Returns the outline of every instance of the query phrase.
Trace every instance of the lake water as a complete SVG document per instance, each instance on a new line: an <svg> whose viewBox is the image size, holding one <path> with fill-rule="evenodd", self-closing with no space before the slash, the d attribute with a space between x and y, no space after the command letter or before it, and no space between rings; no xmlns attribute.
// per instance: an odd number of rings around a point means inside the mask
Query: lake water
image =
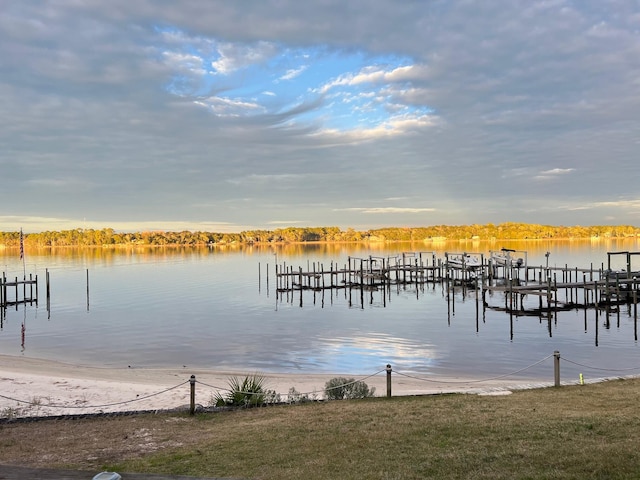
<svg viewBox="0 0 640 480"><path fill-rule="evenodd" d="M348 257L391 256L403 252L434 251L439 259L446 252L485 252L506 247L526 251L528 265L544 265L549 251L549 266L607 267L607 251L638 251L638 240L621 241L528 242L421 244L373 246L353 245L269 246L259 247L70 249L27 251L26 272L39 274L40 305L8 307L0 329L0 353L98 366L183 367L270 373L328 373L363 376L380 371L387 363L400 372L464 378L490 378L517 373L513 378L553 380L553 362L548 358L555 350L561 351L563 379L584 373L587 378L640 374L640 354L633 308L623 307L611 317L608 329L604 313L596 320L595 310L558 312L551 323L535 316L512 317L507 313L479 307L474 294L456 293L453 303L448 303L442 285L394 287L386 296L381 292L367 293L363 303L348 296L346 290L318 292L307 291L290 298L275 295L275 262L304 268L314 262L344 266ZM23 267L16 251L0 250L0 267L9 277L22 276ZM46 308L44 279L47 269L51 280L50 311ZM623 267L623 258L616 256L614 268Z"/></svg>

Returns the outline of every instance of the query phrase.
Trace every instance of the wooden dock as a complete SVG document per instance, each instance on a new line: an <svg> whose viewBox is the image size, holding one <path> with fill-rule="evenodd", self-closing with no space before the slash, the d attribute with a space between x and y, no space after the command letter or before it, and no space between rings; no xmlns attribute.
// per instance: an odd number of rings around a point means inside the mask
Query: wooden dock
<svg viewBox="0 0 640 480"><path fill-rule="evenodd" d="M280 299L293 302L296 297L302 306L302 292L307 291L319 292L344 290L351 301L352 291L359 294L363 305L365 292L390 292L392 288L411 286L416 287L416 294L428 284L442 285L448 301L453 301L456 292L461 290L463 294L474 293L482 303L483 308L502 310L516 315L546 314L550 311L583 308L601 308L624 304L637 304L640 273L631 269L631 258L640 252L609 252L607 267L594 268L593 264L589 268L536 266L527 265L526 257L496 265L493 257L478 253L466 253L446 252L444 258L438 258L434 252L405 252L394 256L384 257L369 256L364 258L350 257L344 265L316 263L308 263L306 268L284 264L276 265L276 291ZM627 269L613 272L611 265L611 255L623 255L627 256ZM534 306L528 297L538 298Z"/></svg>
<svg viewBox="0 0 640 480"><path fill-rule="evenodd" d="M403 254L399 257L375 257L361 258L349 257L348 262L341 267L332 261L328 266L314 262L305 270L301 267L294 267L286 264L276 265L276 275L277 291L282 292L288 292L298 290L314 290L350 288L364 288L383 287L392 284L409 284L442 281L442 265L435 264L435 257L423 256L422 252L409 254Z"/></svg>
<svg viewBox="0 0 640 480"><path fill-rule="evenodd" d="M18 277L9 280L4 272L0 278L0 308L6 308L10 306L16 306L20 304L37 304L38 300L38 279L37 275L29 274L28 279L25 275L21 281Z"/></svg>

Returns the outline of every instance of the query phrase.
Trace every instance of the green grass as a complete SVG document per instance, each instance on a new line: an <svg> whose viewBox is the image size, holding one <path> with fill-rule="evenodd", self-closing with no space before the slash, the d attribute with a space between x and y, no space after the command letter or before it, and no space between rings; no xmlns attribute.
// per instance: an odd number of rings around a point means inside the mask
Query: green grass
<svg viewBox="0 0 640 480"><path fill-rule="evenodd" d="M637 409L637 391L625 398L622 392L615 400L607 401L607 390L613 384L522 392L506 397L486 397L459 395L368 400L264 409L224 415L204 416L197 419L218 433L200 446L114 466L122 470L169 472L177 474L234 476L243 478L314 479L338 478L349 479L489 478L493 479L538 478L595 479L640 478L640 414Z"/></svg>
<svg viewBox="0 0 640 480"><path fill-rule="evenodd" d="M212 414L186 415L160 415L72 422L66 434L67 422L55 421L55 431L46 440L50 446L54 443L63 452L70 448L54 436L76 435L76 441L91 450L89 434L81 441L80 432L99 432L111 429L110 436L119 441L118 432L129 430L129 443L112 452L105 449L91 462L77 461L70 463L60 456L57 466L78 468L99 467L120 472L138 472L251 479L439 479L617 479L640 478L640 380L617 380L604 383L516 392L507 396L447 395L366 399L267 407ZM0 436L5 439L0 450L0 463L21 454L32 455L39 447L30 444L31 453L20 442L30 425L0 426ZM134 431L143 431L154 441L155 451L135 450Z"/></svg>

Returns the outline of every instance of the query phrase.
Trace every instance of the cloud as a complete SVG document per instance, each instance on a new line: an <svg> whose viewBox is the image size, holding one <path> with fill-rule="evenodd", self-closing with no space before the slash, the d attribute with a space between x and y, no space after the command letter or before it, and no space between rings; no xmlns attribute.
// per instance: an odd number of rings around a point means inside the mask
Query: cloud
<svg viewBox="0 0 640 480"><path fill-rule="evenodd" d="M610 207L630 209L636 210L640 210L640 198L633 199L623 199L607 201L593 203L591 206L596 208L601 207Z"/></svg>
<svg viewBox="0 0 640 480"><path fill-rule="evenodd" d="M26 0L7 3L0 18L0 110L0 165L3 177L3 212L15 217L80 222L87 217L98 223L143 224L150 219L195 225L210 220L224 225L259 227L287 217L308 225L381 226L399 222L468 223L527 221L534 223L599 223L640 221L639 210L632 200L637 190L640 119L638 8L633 2L619 2L607 9L598 0L509 2L394 2L356 0L344 3L276 1L158 3L151 0L47 3ZM434 211L413 213L404 210L376 215L343 208L360 204L383 208L428 205Z"/></svg>
<svg viewBox="0 0 640 480"><path fill-rule="evenodd" d="M409 81L418 77L415 72L420 70L412 65L389 69L385 69L377 66L367 66L360 71L354 74L349 73L329 82L321 87L319 90L323 94L336 87L341 86L355 86L367 83L376 84L383 84Z"/></svg>
<svg viewBox="0 0 640 480"><path fill-rule="evenodd" d="M207 72L203 65L203 59L197 55L189 54L183 54L175 52L163 52L163 56L165 57L165 64L175 71L184 71L185 73L194 74L198 76L204 76Z"/></svg>
<svg viewBox="0 0 640 480"><path fill-rule="evenodd" d="M564 175L572 172L576 169L571 168L567 168L563 169L559 168L555 168L553 169L547 170L540 173L542 175Z"/></svg>
<svg viewBox="0 0 640 480"><path fill-rule="evenodd" d="M400 135L410 133L413 131L419 131L423 128L435 125L437 120L429 116L402 115L390 118L385 122L370 128L365 127L355 128L349 130L327 129L317 131L314 135L318 137L323 137L339 143L355 143Z"/></svg>
<svg viewBox="0 0 640 480"><path fill-rule="evenodd" d="M425 208L403 207L350 207L352 208L335 209L335 211L344 211L359 212L369 214L387 214L410 213L416 213L433 212L437 210L434 208Z"/></svg>
<svg viewBox="0 0 640 480"><path fill-rule="evenodd" d="M305 221L299 220L273 220L268 222L268 225L273 226L289 226L306 223Z"/></svg>
<svg viewBox="0 0 640 480"><path fill-rule="evenodd" d="M279 174L275 175L263 174L252 174L245 177L228 179L228 183L235 185L274 185L291 182L299 182L303 177L303 175L295 174Z"/></svg>
<svg viewBox="0 0 640 480"><path fill-rule="evenodd" d="M280 77L280 80L291 80L297 77L309 67L305 65L304 65L294 69L289 69L285 74Z"/></svg>
<svg viewBox="0 0 640 480"><path fill-rule="evenodd" d="M554 168L552 169L546 170L539 173L538 175L534 176L534 180L552 180L558 178L558 177L568 175L576 170L572 168Z"/></svg>
<svg viewBox="0 0 640 480"><path fill-rule="evenodd" d="M162 219L154 220L124 222L118 219L104 220L97 221L85 218L78 219L74 218L42 217L32 216L0 216L0 223L5 231L18 231L21 227L25 233L34 233L46 231L85 229L100 230L106 228L112 228L117 232L162 231L201 231L227 233L234 233L250 229L243 225L223 222L208 222L176 221Z"/></svg>
<svg viewBox="0 0 640 480"><path fill-rule="evenodd" d="M194 104L205 107L213 113L214 115L222 117L243 117L243 116L260 114L266 112L263 106L256 102L249 102L241 99L237 99L222 97L209 97L209 98L198 100L194 100Z"/></svg>
<svg viewBox="0 0 640 480"><path fill-rule="evenodd" d="M229 43L219 43L217 47L218 58L210 63L216 74L228 75L236 71L250 66L259 65L266 62L276 54L277 48L273 43L265 41L260 41L253 44Z"/></svg>

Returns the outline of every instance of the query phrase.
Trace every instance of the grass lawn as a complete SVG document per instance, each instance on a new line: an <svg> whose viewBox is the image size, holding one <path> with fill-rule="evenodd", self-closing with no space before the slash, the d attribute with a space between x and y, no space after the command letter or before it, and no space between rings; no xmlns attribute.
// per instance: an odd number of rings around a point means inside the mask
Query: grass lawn
<svg viewBox="0 0 640 480"><path fill-rule="evenodd" d="M504 396L484 396L460 394L322 402L288 406L276 406L190 416L186 414L166 414L12 423L0 425L0 464L86 469L252 479L467 479L617 479L640 478L640 379L608 381L604 383L520 391Z"/></svg>

